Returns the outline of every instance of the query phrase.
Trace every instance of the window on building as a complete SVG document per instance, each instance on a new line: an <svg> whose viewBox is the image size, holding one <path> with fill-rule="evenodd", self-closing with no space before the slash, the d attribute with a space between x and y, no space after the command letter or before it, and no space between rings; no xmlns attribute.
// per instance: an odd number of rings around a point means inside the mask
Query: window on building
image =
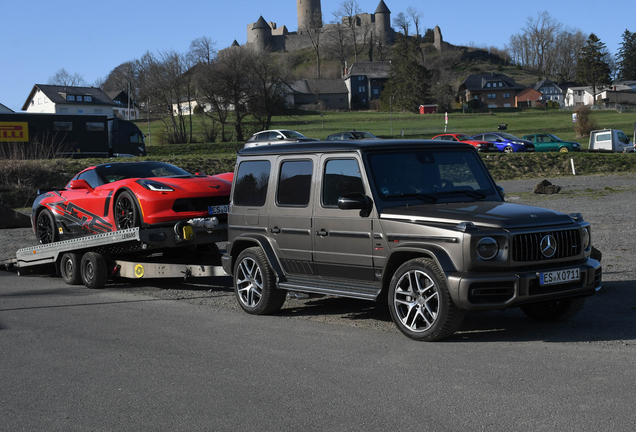
<svg viewBox="0 0 636 432"><path fill-rule="evenodd" d="M358 81L363 81L364 79L364 77L362 76L358 76Z"/></svg>
<svg viewBox="0 0 636 432"><path fill-rule="evenodd" d="M366 92L366 87L364 86L360 86L359 88L359 92L362 93L362 92Z"/></svg>
<svg viewBox="0 0 636 432"><path fill-rule="evenodd" d="M83 109L78 109L78 114L83 114L84 113Z"/></svg>
<svg viewBox="0 0 636 432"><path fill-rule="evenodd" d="M488 83L487 82L486 87L490 88L491 87L491 83Z"/></svg>
<svg viewBox="0 0 636 432"><path fill-rule="evenodd" d="M82 101L83 99L81 98L83 97L78 95L76 98L77 101Z"/></svg>
<svg viewBox="0 0 636 432"><path fill-rule="evenodd" d="M38 98L38 105L42 104L42 98Z"/></svg>
<svg viewBox="0 0 636 432"><path fill-rule="evenodd" d="M489 99L494 99L496 98L496 94L492 93L494 94L488 94L487 97Z"/></svg>
<svg viewBox="0 0 636 432"><path fill-rule="evenodd" d="M102 114L103 112L103 110L101 109L95 109L94 112L96 114Z"/></svg>
<svg viewBox="0 0 636 432"><path fill-rule="evenodd" d="M377 95L379 94L379 89L374 89L374 94Z"/></svg>
<svg viewBox="0 0 636 432"><path fill-rule="evenodd" d="M73 95L67 95L66 98L67 101L75 101L75 96Z"/></svg>
<svg viewBox="0 0 636 432"><path fill-rule="evenodd" d="M91 102L92 100L92 96L84 96L84 101L87 102Z"/></svg>
<svg viewBox="0 0 636 432"><path fill-rule="evenodd" d="M59 111L57 111L61 114L67 114L68 112L68 108L59 108Z"/></svg>
<svg viewBox="0 0 636 432"><path fill-rule="evenodd" d="M503 98L510 98L510 94L509 92L505 92L504 94L503 92Z"/></svg>

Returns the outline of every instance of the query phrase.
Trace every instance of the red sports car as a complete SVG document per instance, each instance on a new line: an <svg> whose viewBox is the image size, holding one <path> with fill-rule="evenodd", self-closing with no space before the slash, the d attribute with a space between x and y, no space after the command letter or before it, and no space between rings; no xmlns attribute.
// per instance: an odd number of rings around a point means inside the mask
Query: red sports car
<svg viewBox="0 0 636 432"><path fill-rule="evenodd" d="M491 142L483 141L476 140L470 136L465 134L449 133L437 135L431 139L435 140L442 140L456 142L463 142L472 145L477 148L478 151L491 152L496 152L497 148L495 144Z"/></svg>
<svg viewBox="0 0 636 432"><path fill-rule="evenodd" d="M214 176L191 174L173 165L161 162L145 161L108 163L87 168L75 176L64 189L43 192L36 198L32 210L32 225L39 242L43 244L63 240L135 227L158 226L188 219L215 216L222 222L226 221L233 173L227 173Z"/></svg>

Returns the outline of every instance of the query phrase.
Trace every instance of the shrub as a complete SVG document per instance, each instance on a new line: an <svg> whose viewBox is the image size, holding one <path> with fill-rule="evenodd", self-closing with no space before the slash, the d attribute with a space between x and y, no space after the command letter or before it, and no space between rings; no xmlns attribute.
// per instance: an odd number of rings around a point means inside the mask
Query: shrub
<svg viewBox="0 0 636 432"><path fill-rule="evenodd" d="M575 111L577 117L577 121L574 125L574 128L578 137L588 137L591 131L599 128L597 123L595 119L591 116L591 110L589 106L582 106L577 107Z"/></svg>

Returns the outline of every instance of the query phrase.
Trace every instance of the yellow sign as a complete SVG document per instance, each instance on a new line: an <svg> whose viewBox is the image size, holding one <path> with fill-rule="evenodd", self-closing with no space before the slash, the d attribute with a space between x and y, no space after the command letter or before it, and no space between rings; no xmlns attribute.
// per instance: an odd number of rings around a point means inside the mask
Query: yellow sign
<svg viewBox="0 0 636 432"><path fill-rule="evenodd" d="M28 127L28 122L0 122L0 142L29 142Z"/></svg>
<svg viewBox="0 0 636 432"><path fill-rule="evenodd" d="M135 267L135 276L138 278L142 278L144 275L144 268L141 264L137 264Z"/></svg>

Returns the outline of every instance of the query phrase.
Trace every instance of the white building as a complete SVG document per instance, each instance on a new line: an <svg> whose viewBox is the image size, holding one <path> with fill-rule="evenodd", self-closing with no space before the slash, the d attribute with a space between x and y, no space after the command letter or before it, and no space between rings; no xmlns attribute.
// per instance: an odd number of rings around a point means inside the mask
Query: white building
<svg viewBox="0 0 636 432"><path fill-rule="evenodd" d="M114 101L99 88L91 87L77 87L35 84L21 110L31 113L83 114L113 116Z"/></svg>

